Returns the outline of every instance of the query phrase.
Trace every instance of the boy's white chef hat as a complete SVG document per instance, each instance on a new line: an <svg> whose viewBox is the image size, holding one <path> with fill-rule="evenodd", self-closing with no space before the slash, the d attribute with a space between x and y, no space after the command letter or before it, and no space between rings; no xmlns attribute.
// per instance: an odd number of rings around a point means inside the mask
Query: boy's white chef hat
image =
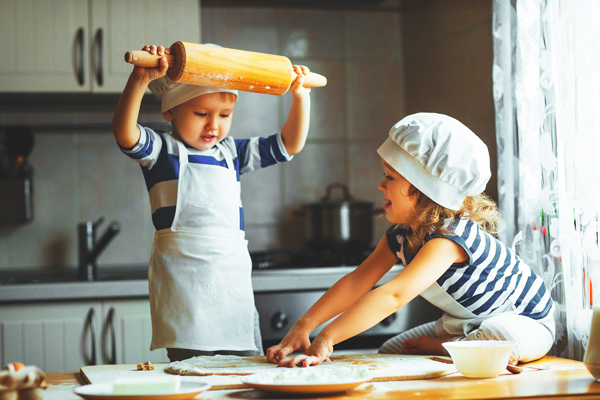
<svg viewBox="0 0 600 400"><path fill-rule="evenodd" d="M149 87L157 100L161 101L161 112L163 113L173 108L174 107L200 95L219 92L229 92L238 95L238 91L230 89L204 86L181 83L172 81L166 75L149 83Z"/></svg>
<svg viewBox="0 0 600 400"><path fill-rule="evenodd" d="M221 92L229 92L238 95L238 91L230 89L214 87L209 87L175 82L169 79L167 75L164 76L149 83L149 87L157 100L161 101L161 112L163 113L184 102L201 95L205 94ZM218 44L206 43L205 45L220 47Z"/></svg>
<svg viewBox="0 0 600 400"><path fill-rule="evenodd" d="M393 126L389 133L389 137L378 150L379 155L392 167L425 195L443 207L453 210L459 210L465 198L482 193L491 176L489 153L487 147L482 140L463 124L455 119L445 115L433 113L417 113L404 118Z"/></svg>

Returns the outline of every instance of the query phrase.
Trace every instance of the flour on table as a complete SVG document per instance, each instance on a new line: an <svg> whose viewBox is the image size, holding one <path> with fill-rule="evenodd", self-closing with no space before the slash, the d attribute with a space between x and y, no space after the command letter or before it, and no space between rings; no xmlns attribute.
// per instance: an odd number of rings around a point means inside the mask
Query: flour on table
<svg viewBox="0 0 600 400"><path fill-rule="evenodd" d="M320 368L281 368L276 371L264 372L253 375L242 379L243 382L263 384L300 385L311 384L309 385L322 384L334 384L361 381L367 381L371 379L372 375L368 368L364 367L358 368L341 367L337 368L329 367L324 367Z"/></svg>

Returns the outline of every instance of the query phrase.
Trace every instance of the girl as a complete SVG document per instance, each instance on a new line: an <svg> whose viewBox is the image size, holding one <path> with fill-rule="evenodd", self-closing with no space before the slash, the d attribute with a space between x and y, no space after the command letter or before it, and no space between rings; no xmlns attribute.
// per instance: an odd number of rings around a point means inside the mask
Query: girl
<svg viewBox="0 0 600 400"><path fill-rule="evenodd" d="M542 280L509 249L493 237L500 219L495 204L482 193L491 175L488 150L484 143L462 123L445 115L429 113L420 113L404 118L391 128L388 140L377 150L382 159L384 178L378 187L382 191L387 219L393 224L374 251L356 270L342 278L317 301L296 323L280 343L266 350L269 362L279 362L280 366L315 365L328 360L334 345L367 330L419 295L445 312L439 320L409 330L387 341L380 349L380 353L446 355L442 342L458 340L509 340L518 343L508 362L513 364L535 360L545 355L554 342L553 302ZM399 260L406 267L387 284L371 290L383 275ZM341 314L321 331L311 343L308 336L315 327ZM304 351L303 355L285 358L296 350Z"/></svg>

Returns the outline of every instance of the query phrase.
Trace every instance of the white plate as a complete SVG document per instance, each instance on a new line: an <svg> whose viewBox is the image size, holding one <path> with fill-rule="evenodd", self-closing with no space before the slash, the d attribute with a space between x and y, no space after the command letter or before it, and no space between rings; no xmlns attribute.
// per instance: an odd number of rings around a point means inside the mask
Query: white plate
<svg viewBox="0 0 600 400"><path fill-rule="evenodd" d="M179 400L192 399L202 392L209 389L211 385L207 383L191 382L187 382L182 380L180 389L176 392L159 394L129 395L121 394L113 394L113 383L105 383L91 384L78 387L74 389L75 393L84 398L90 400L142 400L146 399L157 400Z"/></svg>
<svg viewBox="0 0 600 400"><path fill-rule="evenodd" d="M282 393L305 394L327 394L343 392L353 389L364 383L371 381L371 377L361 378L361 379L345 381L337 383L302 384L288 384L278 383L270 384L253 382L251 378L249 377L245 379L241 379L243 383L256 389L259 389L267 392Z"/></svg>

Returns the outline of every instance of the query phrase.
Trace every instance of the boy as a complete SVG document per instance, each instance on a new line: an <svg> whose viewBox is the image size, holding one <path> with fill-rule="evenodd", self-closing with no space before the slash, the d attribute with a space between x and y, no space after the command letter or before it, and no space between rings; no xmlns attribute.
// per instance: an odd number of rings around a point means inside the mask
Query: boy
<svg viewBox="0 0 600 400"><path fill-rule="evenodd" d="M153 223L156 229L149 267L149 286L153 333L151 349L166 348L171 362L199 355L227 354L244 356L263 354L251 282L251 262L244 236L244 225L240 194L239 174L289 160L303 148L309 127L310 90L302 87L304 76L308 71L307 67L293 66L298 77L289 89L293 97L289 115L281 132L266 138L235 140L228 136L238 91L175 83L167 78L168 61L163 57L158 68L135 67L119 100L112 123L114 135L123 152L140 163L149 193ZM136 124L142 99L147 86L161 102L161 112L172 127L172 133L156 132ZM170 49L146 45L143 50L162 56L170 53Z"/></svg>

